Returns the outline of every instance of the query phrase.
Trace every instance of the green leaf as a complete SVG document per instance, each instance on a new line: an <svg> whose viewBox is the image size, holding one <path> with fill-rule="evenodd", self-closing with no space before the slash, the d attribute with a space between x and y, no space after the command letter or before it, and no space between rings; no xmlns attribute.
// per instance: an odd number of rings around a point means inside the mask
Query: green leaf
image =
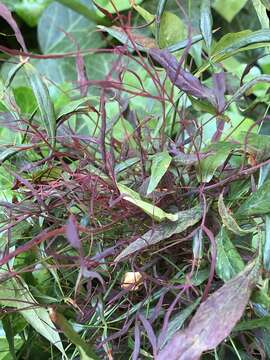
<svg viewBox="0 0 270 360"><path fill-rule="evenodd" d="M134 9L143 17L146 22L150 24L149 26L153 34L155 34L155 26L154 22L155 20L155 16L146 10L142 7L137 5L133 5Z"/></svg>
<svg viewBox="0 0 270 360"><path fill-rule="evenodd" d="M163 151L165 152L158 153L153 156L152 161L151 173L150 180L147 191L147 195L148 195L153 192L156 188L158 184L167 171L169 167L172 160L172 158L169 154L168 151Z"/></svg>
<svg viewBox="0 0 270 360"><path fill-rule="evenodd" d="M175 214L179 220L175 221L170 221L160 224L153 229L150 230L133 242L126 248L116 257L115 262L119 261L133 253L160 242L161 241L169 238L173 235L184 231L191 226L195 225L202 217L202 211L200 206L196 206L188 210L181 211Z"/></svg>
<svg viewBox="0 0 270 360"><path fill-rule="evenodd" d="M104 14L98 11L97 10L92 1L86 0L55 0L58 2L74 11L88 19L99 24L108 24L108 20L104 19Z"/></svg>
<svg viewBox="0 0 270 360"><path fill-rule="evenodd" d="M236 214L237 216L242 217L247 217L257 215L262 215L269 214L270 212L270 180L268 180L264 182L264 183L258 190L250 195L246 201L241 205Z"/></svg>
<svg viewBox="0 0 270 360"><path fill-rule="evenodd" d="M248 0L215 0L212 6L219 14L229 22L233 21L232 20L245 5L247 1Z"/></svg>
<svg viewBox="0 0 270 360"><path fill-rule="evenodd" d="M55 346L65 355L65 352L59 335L57 330L51 320L49 316L48 312L45 308L40 306L32 295L27 285L23 279L17 277L10 280L6 281L0 285L0 302L2 305L16 308L29 324L40 334L46 338L49 342Z"/></svg>
<svg viewBox="0 0 270 360"><path fill-rule="evenodd" d="M217 249L216 272L219 277L225 282L229 280L238 274L244 267L244 263L241 257L233 244L230 239L224 227L222 227L216 239Z"/></svg>
<svg viewBox="0 0 270 360"><path fill-rule="evenodd" d="M256 12L258 17L261 24L262 29L268 29L269 27L269 19L267 15L266 9L261 0L252 0L254 8Z"/></svg>
<svg viewBox="0 0 270 360"><path fill-rule="evenodd" d="M112 27L98 26L101 30L106 32L123 44L127 45L130 50L134 50L134 45L129 39L129 38L125 32L121 31L121 29L114 27ZM189 40L185 39L173 45L172 45L167 48L170 52L176 52L176 51L184 49L189 44ZM154 40L149 44L150 46L143 45L143 44L139 42L139 38L135 38L134 40L133 38L135 45L136 43L136 49L144 52L148 52L150 47L153 47L153 44L155 44ZM200 35L196 35L191 38L191 44L194 44L200 41L203 37L199 34Z"/></svg>
<svg viewBox="0 0 270 360"><path fill-rule="evenodd" d="M167 11L165 11L162 15L160 21L159 40L159 44L160 48L164 48L169 47L181 41L186 38L187 34L186 28L184 23L179 17L172 13Z"/></svg>
<svg viewBox="0 0 270 360"><path fill-rule="evenodd" d="M234 331L244 331L251 330L259 328L270 328L270 315L269 315L259 319L254 319L240 322L240 323L235 326Z"/></svg>
<svg viewBox="0 0 270 360"><path fill-rule="evenodd" d="M268 9L266 10L270 10L270 0L260 0L263 5Z"/></svg>
<svg viewBox="0 0 270 360"><path fill-rule="evenodd" d="M120 142L124 143L128 143L132 148L136 148L136 143L134 140L133 135L135 130L129 121L128 121L122 117L116 122L116 123L113 127L112 134L113 138L114 138Z"/></svg>
<svg viewBox="0 0 270 360"><path fill-rule="evenodd" d="M230 33L225 35L217 42L212 51L211 62L219 62L240 52L246 50L259 48L261 47L265 47L270 44L270 30L266 29L255 31L254 32L247 30L235 33Z"/></svg>
<svg viewBox="0 0 270 360"><path fill-rule="evenodd" d="M71 342L77 347L79 352L80 352L81 357L79 358L82 360L99 360L99 359L95 352L90 344L85 342L85 340L81 338L79 334L75 332L73 328L62 314L58 313L51 309L51 313L50 314L51 318L53 321L60 329Z"/></svg>
<svg viewBox="0 0 270 360"><path fill-rule="evenodd" d="M24 66L25 73L33 91L36 98L42 121L49 137L49 141L54 148L55 143L56 127L56 118L53 104L51 99L49 93L48 89L40 74L30 63L26 63Z"/></svg>
<svg viewBox="0 0 270 360"><path fill-rule="evenodd" d="M224 163L231 152L235 147L232 143L226 142L220 142L209 145L203 151L206 152L214 153L201 160L199 165L197 168L197 173L199 178L202 182L206 182L206 183L210 181L214 175L214 174L218 167L220 167Z"/></svg>
<svg viewBox="0 0 270 360"><path fill-rule="evenodd" d="M117 185L120 192L123 196L123 200L124 199L139 207L140 208L154 219L157 221L169 220L173 222L178 220L178 215L165 212L165 211L158 207L152 204L141 199L140 195L136 192L130 189L126 186L124 184L118 183Z"/></svg>
<svg viewBox="0 0 270 360"><path fill-rule="evenodd" d="M18 87L13 90L14 97L18 106L23 114L30 114L30 115L34 112L38 105L34 94L31 88L25 86L23 87Z"/></svg>
<svg viewBox="0 0 270 360"><path fill-rule="evenodd" d="M9 344L7 339L6 336L2 330L0 330L0 360L13 360L17 358L12 357L12 355L10 351ZM23 341L21 337L19 336L15 336L14 339L14 345L15 351L18 351L21 347L23 345Z"/></svg>
<svg viewBox="0 0 270 360"><path fill-rule="evenodd" d="M200 26L201 32L203 36L208 52L208 54L210 54L212 39L212 27L213 21L212 17L210 3L212 2L209 0L202 0L201 3L201 7Z"/></svg>
<svg viewBox="0 0 270 360"><path fill-rule="evenodd" d="M229 212L226 206L225 206L223 198L223 194L221 193L219 197L218 203L218 207L219 213L221 217L223 223L227 229L234 233L234 234L242 236L247 234L248 233L254 232L254 229L246 230L243 229L238 225L236 221L233 217Z"/></svg>
<svg viewBox="0 0 270 360"><path fill-rule="evenodd" d="M183 325L186 320L192 313L195 310L199 303L201 299L199 298L190 305L184 309L172 318L169 322L168 327L166 330L166 335L160 345L160 348L163 348L166 343L172 338L175 333L181 329Z"/></svg>
<svg viewBox="0 0 270 360"><path fill-rule="evenodd" d="M54 2L48 6L46 10L43 13L38 24L38 39L40 47L43 53L55 53L59 52L61 53L71 51L76 51L79 45L81 49L102 47L103 43L101 36L96 30L96 24L85 18L85 17L58 3Z"/></svg>
<svg viewBox="0 0 270 360"><path fill-rule="evenodd" d="M14 5L14 9L17 14L30 26L32 27L36 26L41 15L46 8L50 3L53 0L24 0L20 1L16 1Z"/></svg>
<svg viewBox="0 0 270 360"><path fill-rule="evenodd" d="M131 8L131 1L129 0L112 0L114 1L108 0L95 0L95 3L102 7L104 9L105 9L112 14L123 11L123 10L127 10ZM143 2L143 0L134 0L135 5Z"/></svg>

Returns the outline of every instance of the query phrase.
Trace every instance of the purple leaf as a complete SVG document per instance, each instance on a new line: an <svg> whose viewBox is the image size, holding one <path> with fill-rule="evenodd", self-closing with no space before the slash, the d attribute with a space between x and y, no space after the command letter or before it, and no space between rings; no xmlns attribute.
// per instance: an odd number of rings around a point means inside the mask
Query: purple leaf
<svg viewBox="0 0 270 360"><path fill-rule="evenodd" d="M235 277L224 285L210 296L206 301L201 304L198 310L192 319L189 325L185 330L177 332L172 339L157 356L157 360L198 360L204 351L215 349L230 333L242 315L248 302L252 289L256 283L259 273L260 261L257 259L251 263L240 273Z"/></svg>
<svg viewBox="0 0 270 360"><path fill-rule="evenodd" d="M76 224L76 220L74 216L75 215L70 215L68 222L66 226L66 235L67 239L72 247L77 248L75 249L80 249L81 245L80 239L79 238L77 229Z"/></svg>
<svg viewBox="0 0 270 360"><path fill-rule="evenodd" d="M222 113L224 111L226 104L225 96L224 96L226 89L225 74L223 71L212 75L214 76L213 77L213 88L215 96L216 103L216 107L218 111L218 113Z"/></svg>
<svg viewBox="0 0 270 360"><path fill-rule="evenodd" d="M150 49L149 52L153 59L159 63L166 71L168 76L173 83L177 87L188 94L196 97L200 99L207 99L211 104L216 105L215 96L212 90L205 86L201 84L200 80L194 76L190 73L183 69L181 67L177 60L168 50Z"/></svg>
<svg viewBox="0 0 270 360"><path fill-rule="evenodd" d="M153 350L154 357L156 357L157 347L157 339L155 335L152 327L150 323L143 315L139 313L138 315L140 320L142 323L145 329L149 340L152 346Z"/></svg>
<svg viewBox="0 0 270 360"><path fill-rule="evenodd" d="M136 322L134 332L134 349L132 355L132 360L138 360L139 355L140 351L140 330L138 322Z"/></svg>
<svg viewBox="0 0 270 360"><path fill-rule="evenodd" d="M7 7L4 4L0 3L0 15L10 26L13 30L15 34L15 36L18 42L21 46L24 52L27 52L27 49L23 38L19 28L17 25L17 24L13 18L11 13Z"/></svg>

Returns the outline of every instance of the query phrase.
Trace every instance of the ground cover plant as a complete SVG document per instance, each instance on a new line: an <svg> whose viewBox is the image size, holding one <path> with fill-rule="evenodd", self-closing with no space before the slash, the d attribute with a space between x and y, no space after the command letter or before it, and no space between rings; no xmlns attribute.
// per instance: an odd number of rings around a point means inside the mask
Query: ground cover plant
<svg viewBox="0 0 270 360"><path fill-rule="evenodd" d="M270 304L269 283L270 261L270 129L269 125L270 39L269 18L270 4L269 0L187 0L183 1L149 0L58 0L1 0L0 5L0 47L1 55L0 80L0 359L132 359L185 360L270 359Z"/></svg>

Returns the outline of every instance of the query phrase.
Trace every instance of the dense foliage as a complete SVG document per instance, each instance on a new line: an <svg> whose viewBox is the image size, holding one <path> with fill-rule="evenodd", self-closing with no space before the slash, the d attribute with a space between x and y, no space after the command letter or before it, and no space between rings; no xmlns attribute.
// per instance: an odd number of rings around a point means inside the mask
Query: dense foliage
<svg viewBox="0 0 270 360"><path fill-rule="evenodd" d="M0 37L1 64L0 71L0 303L0 360L43 359L130 359L187 360L270 359L270 303L269 284L270 262L270 139L269 114L270 55L269 0L137 0L1 0L0 5L1 30Z"/></svg>

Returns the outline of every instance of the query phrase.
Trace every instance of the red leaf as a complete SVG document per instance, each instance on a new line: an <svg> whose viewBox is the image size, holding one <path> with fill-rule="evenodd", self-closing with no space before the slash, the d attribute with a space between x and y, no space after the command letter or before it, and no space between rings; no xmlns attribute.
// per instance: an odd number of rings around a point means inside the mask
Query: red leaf
<svg viewBox="0 0 270 360"><path fill-rule="evenodd" d="M14 31L16 39L21 46L24 52L27 52L27 50L23 37L17 24L13 18L11 13L7 7L4 4L0 3L0 15L10 26Z"/></svg>

